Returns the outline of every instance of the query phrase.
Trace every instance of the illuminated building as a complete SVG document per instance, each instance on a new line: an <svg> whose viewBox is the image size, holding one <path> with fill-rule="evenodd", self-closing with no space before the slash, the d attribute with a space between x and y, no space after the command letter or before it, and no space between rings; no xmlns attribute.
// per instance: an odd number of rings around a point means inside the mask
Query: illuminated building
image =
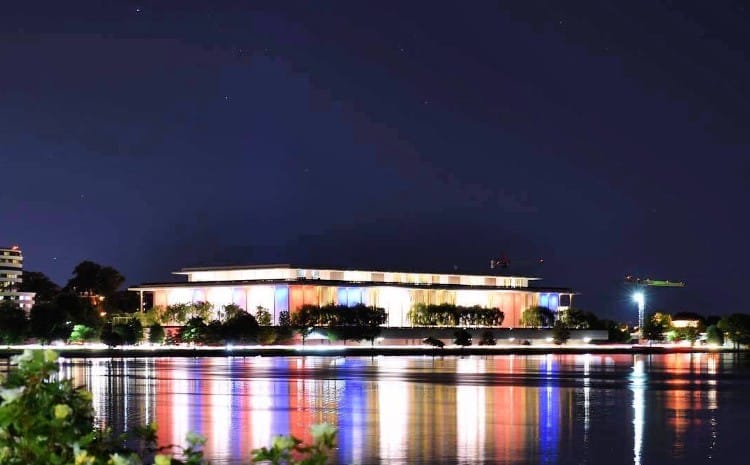
<svg viewBox="0 0 750 465"><path fill-rule="evenodd" d="M388 271L370 271L306 268L287 265L265 265L261 266L185 268L173 274L187 276L187 282L175 283L148 283L128 289L140 293L142 311L144 292L152 293L154 307L201 302L210 302L215 313L231 303L251 312L261 306L272 314L273 324L278 324L281 312L295 313L305 303L320 306L330 304L352 306L359 304L384 308L388 315L386 327L409 327L408 311L416 304L445 304L499 308L504 314L503 328L517 326L523 310L535 306L542 306L558 312L569 307L574 293L570 289L533 287L529 284L539 277L426 273Z"/></svg>
<svg viewBox="0 0 750 465"><path fill-rule="evenodd" d="M27 312L32 308L35 293L31 292L20 292L19 288L22 281L23 263L23 257L20 248L16 245L9 247L0 247L0 301L10 301L16 303Z"/></svg>

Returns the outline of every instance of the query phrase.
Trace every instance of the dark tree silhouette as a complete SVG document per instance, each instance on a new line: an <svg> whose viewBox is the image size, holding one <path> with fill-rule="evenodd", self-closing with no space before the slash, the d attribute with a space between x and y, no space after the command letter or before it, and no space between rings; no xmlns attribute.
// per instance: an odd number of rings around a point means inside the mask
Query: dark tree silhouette
<svg viewBox="0 0 750 465"><path fill-rule="evenodd" d="M59 294L61 290L59 286L48 278L44 273L31 271L24 271L22 277L22 282L19 287L19 291L24 292L35 292L34 302L40 303L51 302Z"/></svg>
<svg viewBox="0 0 750 465"><path fill-rule="evenodd" d="M86 260L80 263L75 267L73 272L74 276L68 282L65 289L80 294L104 296L106 298L112 297L125 280L125 278L115 269L109 266L102 266L94 262Z"/></svg>

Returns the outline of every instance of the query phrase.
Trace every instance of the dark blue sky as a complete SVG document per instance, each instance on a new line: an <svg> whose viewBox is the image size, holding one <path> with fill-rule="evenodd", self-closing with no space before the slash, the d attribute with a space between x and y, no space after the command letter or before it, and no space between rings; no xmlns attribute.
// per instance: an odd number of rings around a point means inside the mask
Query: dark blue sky
<svg viewBox="0 0 750 465"><path fill-rule="evenodd" d="M42 271L64 284L75 264L86 258L119 268L131 283L166 280L180 266L277 262L346 266L487 272L490 259L504 253L511 259L511 272L541 275L547 285L571 286L582 293L577 305L609 317L635 320L635 308L622 281L626 274L688 282L686 289L653 291L648 306L713 314L750 310L745 297L750 229L746 206L750 191L750 13L741 2L501 2L196 2L19 2L3 6L0 25L0 243L18 243L24 248L27 269ZM540 256L546 260L540 268L531 263Z"/></svg>

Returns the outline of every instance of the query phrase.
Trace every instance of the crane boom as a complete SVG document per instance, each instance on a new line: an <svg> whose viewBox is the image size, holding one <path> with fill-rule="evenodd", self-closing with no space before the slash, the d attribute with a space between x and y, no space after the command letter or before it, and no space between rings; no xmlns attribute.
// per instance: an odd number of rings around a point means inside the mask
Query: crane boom
<svg viewBox="0 0 750 465"><path fill-rule="evenodd" d="M685 287L685 282L681 281L660 280L656 280L648 278L642 278L634 277L629 275L625 277L626 283L644 286L663 287Z"/></svg>
<svg viewBox="0 0 750 465"><path fill-rule="evenodd" d="M685 287L685 282L678 282L666 280L657 280L645 279L642 283L648 286L665 287Z"/></svg>
<svg viewBox="0 0 750 465"><path fill-rule="evenodd" d="M685 283L681 281L657 280L653 280L649 278L642 279L628 275L624 278L626 283L635 285L638 290L633 296L634 301L638 304L638 323L640 335L640 339L644 340L645 297L642 287L663 287L680 288L685 287Z"/></svg>

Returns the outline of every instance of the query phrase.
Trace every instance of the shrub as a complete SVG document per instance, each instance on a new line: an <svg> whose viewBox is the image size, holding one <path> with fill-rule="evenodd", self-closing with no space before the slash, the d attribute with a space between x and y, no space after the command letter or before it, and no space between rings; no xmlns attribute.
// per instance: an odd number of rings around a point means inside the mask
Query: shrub
<svg viewBox="0 0 750 465"><path fill-rule="evenodd" d="M57 353L49 350L43 351L26 351L21 355L13 357L12 362L19 366L10 372L0 391L3 399L0 411L0 463L7 464L78 463L79 451L96 446L98 438L93 427L94 414L89 393L80 388L75 388L70 380L55 381Z"/></svg>
<svg viewBox="0 0 750 465"><path fill-rule="evenodd" d="M313 441L312 445L304 445L301 440L293 436L278 436L274 437L272 446L253 450L253 463L262 462L268 462L273 465L325 465L329 452L335 447L336 429L332 426L324 423L311 426Z"/></svg>
<svg viewBox="0 0 750 465"><path fill-rule="evenodd" d="M482 337L479 343L479 345L485 346L489 345L492 346L496 345L496 339L491 331L486 331L482 333Z"/></svg>
<svg viewBox="0 0 750 465"><path fill-rule="evenodd" d="M558 345L563 344L570 338L570 331L562 321L556 321L553 327L552 332L554 343Z"/></svg>
<svg viewBox="0 0 750 465"><path fill-rule="evenodd" d="M245 312L243 312L230 319L223 323L223 331L226 342L239 343L243 343L254 342L257 335L259 326L255 318L251 315Z"/></svg>
<svg viewBox="0 0 750 465"><path fill-rule="evenodd" d="M427 337L422 340L422 343L430 345L434 347L444 348L444 343L439 339L431 337Z"/></svg>
<svg viewBox="0 0 750 465"><path fill-rule="evenodd" d="M202 342L209 345L218 345L224 343L224 326L222 322L218 320L211 320L204 328L202 338Z"/></svg>
<svg viewBox="0 0 750 465"><path fill-rule="evenodd" d="M149 342L153 344L163 344L165 337L165 332L163 327L160 324L156 323L149 327Z"/></svg>
<svg viewBox="0 0 750 465"><path fill-rule="evenodd" d="M102 343L106 344L107 346L112 347L124 344L123 338L120 333L116 332L112 324L106 324L102 330L100 338Z"/></svg>
<svg viewBox="0 0 750 465"><path fill-rule="evenodd" d="M69 338L69 342L74 343L79 343L88 342L97 339L97 332L93 328L80 324L74 325L74 327Z"/></svg>
<svg viewBox="0 0 750 465"><path fill-rule="evenodd" d="M180 328L179 338L182 342L193 343L198 343L203 342L206 331L206 326L201 317L194 317L189 319L181 329Z"/></svg>
<svg viewBox="0 0 750 465"><path fill-rule="evenodd" d="M258 343L264 345L270 345L274 343L277 339L277 335L276 330L272 327L265 326L258 329L257 339Z"/></svg>
<svg viewBox="0 0 750 465"><path fill-rule="evenodd" d="M127 321L127 323L114 325L113 331L120 335L122 339L122 343L131 345L136 344L143 339L143 327L139 318L134 317Z"/></svg>
<svg viewBox="0 0 750 465"><path fill-rule="evenodd" d="M472 342L471 334L464 329L460 329L454 332L454 338L455 336L454 342L456 345L463 346L471 346Z"/></svg>

